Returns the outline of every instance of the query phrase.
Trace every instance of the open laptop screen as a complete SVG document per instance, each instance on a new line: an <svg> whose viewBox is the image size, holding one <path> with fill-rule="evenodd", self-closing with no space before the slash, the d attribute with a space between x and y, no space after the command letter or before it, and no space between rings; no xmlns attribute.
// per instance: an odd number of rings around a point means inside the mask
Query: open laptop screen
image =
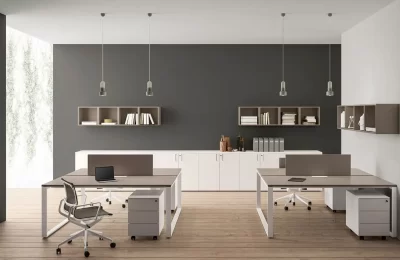
<svg viewBox="0 0 400 260"><path fill-rule="evenodd" d="M95 180L98 181L110 180L114 180L114 167L112 166L107 166L103 167L95 167Z"/></svg>

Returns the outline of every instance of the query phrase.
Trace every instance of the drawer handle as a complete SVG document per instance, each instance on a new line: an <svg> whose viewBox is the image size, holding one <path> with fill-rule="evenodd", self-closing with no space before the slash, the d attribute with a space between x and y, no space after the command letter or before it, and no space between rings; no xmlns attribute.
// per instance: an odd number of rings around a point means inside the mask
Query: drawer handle
<svg viewBox="0 0 400 260"><path fill-rule="evenodd" d="M388 200L385 201L388 202Z"/></svg>

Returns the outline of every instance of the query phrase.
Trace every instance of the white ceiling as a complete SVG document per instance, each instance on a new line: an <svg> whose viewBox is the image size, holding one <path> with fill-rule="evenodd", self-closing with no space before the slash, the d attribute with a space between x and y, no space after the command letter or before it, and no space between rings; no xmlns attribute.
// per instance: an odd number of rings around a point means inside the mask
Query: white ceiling
<svg viewBox="0 0 400 260"><path fill-rule="evenodd" d="M280 13L287 12L285 35L287 43L340 43L340 34L385 6L393 0L0 0L0 13L7 15L7 24L16 29L51 43L56 44L79 44L100 43L100 12L107 13L105 20L105 43L124 44L135 44L148 43L148 12L154 13L152 20L152 42L162 44L250 44L281 43L281 20ZM334 13L330 26L327 15L328 11Z"/></svg>

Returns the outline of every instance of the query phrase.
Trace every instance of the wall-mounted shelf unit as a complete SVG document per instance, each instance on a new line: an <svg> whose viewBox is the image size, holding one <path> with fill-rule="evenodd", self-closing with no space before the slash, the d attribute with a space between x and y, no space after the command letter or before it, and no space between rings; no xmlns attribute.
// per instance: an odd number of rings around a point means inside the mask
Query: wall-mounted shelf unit
<svg viewBox="0 0 400 260"><path fill-rule="evenodd" d="M337 128L339 129L353 131L363 132L375 134L399 134L399 104L373 104L369 105L342 105L337 107ZM364 114L364 127L359 125L360 117ZM354 123L350 128L349 125L351 116L354 117ZM342 111L344 115L342 120Z"/></svg>
<svg viewBox="0 0 400 260"><path fill-rule="evenodd" d="M287 126L291 127L296 126L306 127L319 126L320 124L320 107L316 106L248 106L244 106L242 107L238 107L238 126L261 126L265 127L274 126ZM265 114L268 113L269 120L267 122ZM309 122L306 122L308 118Z"/></svg>
<svg viewBox="0 0 400 260"><path fill-rule="evenodd" d="M126 106L112 106L96 107L93 106L89 107L78 107L78 126L100 126L104 127L117 126L126 127L149 126L157 126L161 125L161 107L141 106L142 107ZM138 116L135 116L135 121L128 123L127 117L133 114ZM106 119L111 119L111 122L105 122Z"/></svg>

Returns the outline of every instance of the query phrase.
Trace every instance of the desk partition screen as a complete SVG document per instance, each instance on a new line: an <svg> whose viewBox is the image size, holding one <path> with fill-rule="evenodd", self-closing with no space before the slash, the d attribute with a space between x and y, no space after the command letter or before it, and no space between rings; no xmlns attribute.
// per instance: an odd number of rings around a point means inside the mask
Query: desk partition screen
<svg viewBox="0 0 400 260"><path fill-rule="evenodd" d="M153 155L129 155L103 154L101 155L88 155L88 175L93 176L95 175L95 167L113 166L114 170L115 176L153 176Z"/></svg>
<svg viewBox="0 0 400 260"><path fill-rule="evenodd" d="M331 154L323 154L315 155L286 155L286 175L291 176L347 176L351 175L351 155Z"/></svg>

